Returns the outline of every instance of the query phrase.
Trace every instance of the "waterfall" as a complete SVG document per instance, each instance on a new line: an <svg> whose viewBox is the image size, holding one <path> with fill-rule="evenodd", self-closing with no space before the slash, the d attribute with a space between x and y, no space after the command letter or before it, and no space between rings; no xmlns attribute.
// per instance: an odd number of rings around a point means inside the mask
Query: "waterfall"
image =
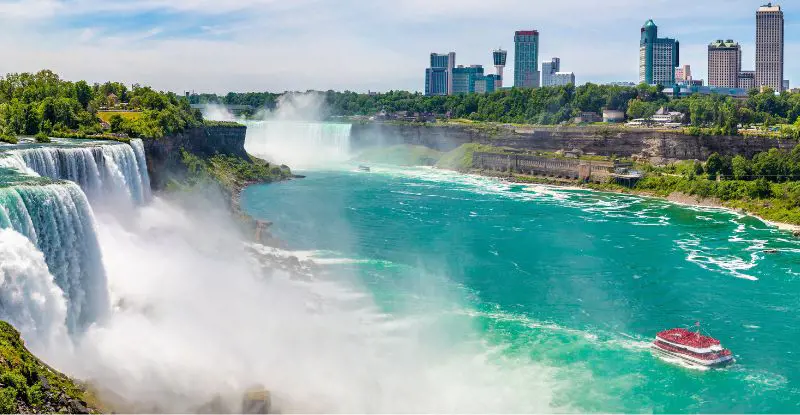
<svg viewBox="0 0 800 415"><path fill-rule="evenodd" d="M142 192L143 200L147 201L151 199L152 196L151 191L149 174L147 168L146 156L143 143L141 139L132 139L130 143L136 159L142 185Z"/></svg>
<svg viewBox="0 0 800 415"><path fill-rule="evenodd" d="M337 123L304 122L282 121L249 121L245 123L248 127L245 146L248 152L274 162L287 164L295 168L311 168L340 163L351 159L350 136L351 124Z"/></svg>
<svg viewBox="0 0 800 415"><path fill-rule="evenodd" d="M143 146L141 140L131 140L131 145L117 143L92 146L49 146L9 150L4 158L0 158L0 166L13 168L32 175L37 175L56 179L69 180L78 184L93 201L109 196L125 200L135 205L142 205L150 199L150 186Z"/></svg>
<svg viewBox="0 0 800 415"><path fill-rule="evenodd" d="M56 284L67 298L67 326L71 332L79 331L104 317L109 309L106 275L103 267L101 253L95 230L94 218L86 196L77 185L68 182L42 185L22 185L0 188L0 227L9 228L27 237L41 252ZM0 306L6 316L10 313L8 303L3 302Z"/></svg>
<svg viewBox="0 0 800 415"><path fill-rule="evenodd" d="M53 277L50 273L43 254L23 235L11 229L0 229L0 315L19 330L25 339L35 346L44 345L56 345L64 347L67 340L65 326L67 315L67 306L62 289L56 285Z"/></svg>

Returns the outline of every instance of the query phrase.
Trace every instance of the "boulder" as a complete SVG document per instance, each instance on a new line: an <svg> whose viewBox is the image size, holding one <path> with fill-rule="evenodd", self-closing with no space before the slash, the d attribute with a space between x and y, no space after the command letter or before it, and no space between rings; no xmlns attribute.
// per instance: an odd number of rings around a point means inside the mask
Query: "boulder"
<svg viewBox="0 0 800 415"><path fill-rule="evenodd" d="M271 395L269 391L260 386L256 386L247 390L244 395L242 405L242 414L266 414L270 413L271 407Z"/></svg>

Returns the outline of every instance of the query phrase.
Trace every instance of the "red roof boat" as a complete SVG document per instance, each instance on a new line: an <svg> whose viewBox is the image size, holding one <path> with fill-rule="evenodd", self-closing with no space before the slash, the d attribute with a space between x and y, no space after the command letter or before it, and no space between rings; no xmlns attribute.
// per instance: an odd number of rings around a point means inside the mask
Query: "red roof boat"
<svg viewBox="0 0 800 415"><path fill-rule="evenodd" d="M733 356L729 349L725 349L721 346L720 341L712 337L701 334L698 322L698 331L693 331L683 328L676 328L663 331L658 333L652 345L653 350L662 355L680 359L694 365L698 365L708 367L724 366L733 362Z"/></svg>

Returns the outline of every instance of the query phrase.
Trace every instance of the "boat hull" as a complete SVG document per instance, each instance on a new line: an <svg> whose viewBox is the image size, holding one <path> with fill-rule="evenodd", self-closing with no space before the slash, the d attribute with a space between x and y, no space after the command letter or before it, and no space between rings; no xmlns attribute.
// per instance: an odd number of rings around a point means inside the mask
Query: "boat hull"
<svg viewBox="0 0 800 415"><path fill-rule="evenodd" d="M650 346L654 352L659 355L679 359L692 365L713 368L724 367L729 365L734 362L733 356L731 355L724 356L714 360L706 360L695 358L695 357L672 351L661 348L656 343Z"/></svg>

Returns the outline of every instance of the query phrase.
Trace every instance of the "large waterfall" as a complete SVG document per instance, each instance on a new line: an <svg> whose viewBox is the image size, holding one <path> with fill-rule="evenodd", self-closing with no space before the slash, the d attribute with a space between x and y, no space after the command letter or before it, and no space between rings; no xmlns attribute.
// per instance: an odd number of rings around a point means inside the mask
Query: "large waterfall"
<svg viewBox="0 0 800 415"><path fill-rule="evenodd" d="M87 194L93 200L110 196L129 201L135 205L140 205L150 199L149 177L147 171L142 141L134 138L130 145L120 144L106 144L91 146L56 146L34 147L9 151L6 157L0 158L0 166L9 167L35 175L72 181L78 184Z"/></svg>
<svg viewBox="0 0 800 415"><path fill-rule="evenodd" d="M306 168L323 166L347 161L351 156L350 138L351 124L343 123L332 123L289 121L247 121L248 131L245 145L248 152L271 161L288 164L294 168Z"/></svg>
<svg viewBox="0 0 800 415"><path fill-rule="evenodd" d="M66 323L70 331L78 331L103 318L109 310L106 277L95 229L93 214L85 195L77 185L68 182L48 184L24 184L0 188L0 228L9 228L25 236L43 253L47 265L57 285L66 297L68 308ZM3 301L0 307L4 316L15 316L20 312L16 303ZM46 301L47 296L41 295L34 300L39 302ZM2 283L6 288L11 281L6 280ZM2 236L13 238L6 233ZM56 324L51 321L46 324Z"/></svg>
<svg viewBox="0 0 800 415"><path fill-rule="evenodd" d="M16 301L3 300L0 304L0 312L27 333L37 337L54 331L48 327L66 324L67 329L73 333L82 331L92 324L102 320L110 310L108 285L97 235L94 215L87 198L100 203L123 203L129 206L140 206L151 198L149 180L143 146L141 140L132 140L130 145L119 143L96 143L90 144L58 143L46 146L24 145L10 147L0 155L0 178L0 229L11 229L1 234L4 240L0 243L7 258L20 258L15 252L21 249L14 233L25 236L42 254L47 268L66 303L66 317L60 322L44 318L53 316L55 304L48 305L49 314L42 311L43 304L52 293L44 282L20 284L19 268L0 267L3 289L24 293L34 288L45 290L29 297L36 300L27 307L19 307L26 297L17 294ZM33 280L43 278L34 257L24 261L30 268ZM15 286L28 288L18 290Z"/></svg>

